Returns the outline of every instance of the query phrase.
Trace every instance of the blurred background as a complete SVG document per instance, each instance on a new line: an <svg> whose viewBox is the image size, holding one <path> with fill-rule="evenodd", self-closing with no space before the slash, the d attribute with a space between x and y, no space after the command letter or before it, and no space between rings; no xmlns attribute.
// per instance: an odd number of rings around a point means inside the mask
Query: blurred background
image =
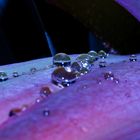
<svg viewBox="0 0 140 140"><path fill-rule="evenodd" d="M140 25L139 21L126 10L121 6L112 0L105 1L97 0L85 0L87 1L79 0L0 0L0 65L8 64L26 61L34 59L48 57L60 52L64 52L69 54L73 54L86 53L91 50L98 51L102 49L108 52L113 48L115 50L120 54L131 54L140 52L140 43L139 39L140 35Z"/></svg>

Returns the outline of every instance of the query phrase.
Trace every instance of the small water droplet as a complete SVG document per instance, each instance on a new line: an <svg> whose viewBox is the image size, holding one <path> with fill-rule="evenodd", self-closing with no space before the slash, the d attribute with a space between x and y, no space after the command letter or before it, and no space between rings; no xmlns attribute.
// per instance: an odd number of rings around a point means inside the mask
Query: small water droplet
<svg viewBox="0 0 140 140"><path fill-rule="evenodd" d="M0 82L8 80L8 78L7 73L3 72L0 72Z"/></svg>
<svg viewBox="0 0 140 140"><path fill-rule="evenodd" d="M23 111L27 110L28 106L29 105L23 105L21 108L22 112Z"/></svg>
<svg viewBox="0 0 140 140"><path fill-rule="evenodd" d="M59 84L63 85L64 86L68 86L76 81L77 79L76 73L72 71L71 72L65 71L67 70L63 67L58 67L58 68L54 70L51 76L52 76L52 79L53 83L58 85Z"/></svg>
<svg viewBox="0 0 140 140"><path fill-rule="evenodd" d="M19 73L15 71L14 73L13 71L13 77L19 77Z"/></svg>
<svg viewBox="0 0 140 140"><path fill-rule="evenodd" d="M47 97L52 93L49 87L45 86L46 87L42 87L40 91L40 93L41 97L46 98Z"/></svg>
<svg viewBox="0 0 140 140"><path fill-rule="evenodd" d="M30 69L31 74L33 74L38 70L34 67Z"/></svg>
<svg viewBox="0 0 140 140"><path fill-rule="evenodd" d="M93 61L99 60L98 59L98 53L95 51L92 50L88 52L88 56L89 55L92 57Z"/></svg>
<svg viewBox="0 0 140 140"><path fill-rule="evenodd" d="M21 111L22 113L22 109L19 108L16 108L12 109L9 113L9 117L15 116L19 114Z"/></svg>
<svg viewBox="0 0 140 140"><path fill-rule="evenodd" d="M102 81L101 80L97 80L97 82L100 86L102 83Z"/></svg>
<svg viewBox="0 0 140 140"><path fill-rule="evenodd" d="M131 54L129 58L130 62L133 62L137 61L137 56L133 54L132 55Z"/></svg>
<svg viewBox="0 0 140 140"><path fill-rule="evenodd" d="M104 76L105 80L114 80L114 74L110 71L105 73L104 72Z"/></svg>
<svg viewBox="0 0 140 140"><path fill-rule="evenodd" d="M46 109L44 110L43 111L43 115L45 116L49 116L50 115L50 111Z"/></svg>
<svg viewBox="0 0 140 140"><path fill-rule="evenodd" d="M41 98L37 98L36 100L36 104L37 103L41 102Z"/></svg>
<svg viewBox="0 0 140 140"><path fill-rule="evenodd" d="M101 50L98 52L98 56L101 58L105 58L109 55L103 50Z"/></svg>
<svg viewBox="0 0 140 140"><path fill-rule="evenodd" d="M103 57L102 60L99 61L99 67L102 68L107 66L107 63L104 59Z"/></svg>
<svg viewBox="0 0 140 140"><path fill-rule="evenodd" d="M57 66L65 66L63 67L67 66L70 66L71 62L71 59L67 54L63 53L60 53L56 54L53 58L53 64Z"/></svg>
<svg viewBox="0 0 140 140"><path fill-rule="evenodd" d="M119 84L120 81L118 80L120 79L114 78L113 81L117 84Z"/></svg>

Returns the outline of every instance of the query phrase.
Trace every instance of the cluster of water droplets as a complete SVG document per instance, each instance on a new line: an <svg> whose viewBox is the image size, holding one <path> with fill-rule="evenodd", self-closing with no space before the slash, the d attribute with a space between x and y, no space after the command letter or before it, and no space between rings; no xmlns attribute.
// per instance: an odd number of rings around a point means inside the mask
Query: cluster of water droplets
<svg viewBox="0 0 140 140"><path fill-rule="evenodd" d="M60 53L56 54L53 58L53 65L57 66L56 67L56 68L53 72L51 78L52 76L52 82L55 84L64 86L68 86L76 81L80 76L85 74L89 72L94 64L94 62L98 60L100 58L105 57L105 53L101 52L100 51L100 56L97 52L93 51L91 51L86 54L82 54L78 55L74 62L72 62L70 56L64 53Z"/></svg>

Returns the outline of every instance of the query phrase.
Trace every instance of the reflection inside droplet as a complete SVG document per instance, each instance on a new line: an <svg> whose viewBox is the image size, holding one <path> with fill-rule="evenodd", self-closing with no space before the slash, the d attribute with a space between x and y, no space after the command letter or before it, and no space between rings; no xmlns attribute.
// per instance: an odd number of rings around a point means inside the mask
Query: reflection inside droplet
<svg viewBox="0 0 140 140"><path fill-rule="evenodd" d="M71 62L71 58L66 54L64 53L60 53L56 54L53 58L53 64L57 66L70 66Z"/></svg>
<svg viewBox="0 0 140 140"><path fill-rule="evenodd" d="M55 69L52 74L51 77L52 75L52 79L53 83L58 84L56 85L60 84L64 86L68 86L76 81L77 77L75 72L71 71L72 72L65 71L67 70L63 67L58 67L60 68Z"/></svg>

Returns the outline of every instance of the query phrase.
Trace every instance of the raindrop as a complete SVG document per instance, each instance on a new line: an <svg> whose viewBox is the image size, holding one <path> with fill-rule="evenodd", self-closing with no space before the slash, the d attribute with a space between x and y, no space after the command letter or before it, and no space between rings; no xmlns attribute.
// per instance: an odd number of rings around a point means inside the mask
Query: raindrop
<svg viewBox="0 0 140 140"><path fill-rule="evenodd" d="M15 71L14 73L13 71L13 77L18 77L19 75L19 73Z"/></svg>
<svg viewBox="0 0 140 140"><path fill-rule="evenodd" d="M133 62L137 61L137 56L133 54L132 55L131 54L129 58L130 62Z"/></svg>
<svg viewBox="0 0 140 140"><path fill-rule="evenodd" d="M64 86L68 86L76 81L77 77L76 73L72 71L71 72L65 71L67 70L63 67L58 67L58 68L54 70L51 76L52 78L52 82L57 85L60 84Z"/></svg>
<svg viewBox="0 0 140 140"><path fill-rule="evenodd" d="M63 53L60 53L56 54L53 58L53 65L60 66L65 66L63 67L67 66L70 66L71 62L71 59L67 54Z"/></svg>
<svg viewBox="0 0 140 140"><path fill-rule="evenodd" d="M98 52L98 56L101 58L106 58L108 55L105 51L101 50Z"/></svg>
<svg viewBox="0 0 140 140"><path fill-rule="evenodd" d="M0 72L0 82L8 80L8 77L6 73L4 72Z"/></svg>

